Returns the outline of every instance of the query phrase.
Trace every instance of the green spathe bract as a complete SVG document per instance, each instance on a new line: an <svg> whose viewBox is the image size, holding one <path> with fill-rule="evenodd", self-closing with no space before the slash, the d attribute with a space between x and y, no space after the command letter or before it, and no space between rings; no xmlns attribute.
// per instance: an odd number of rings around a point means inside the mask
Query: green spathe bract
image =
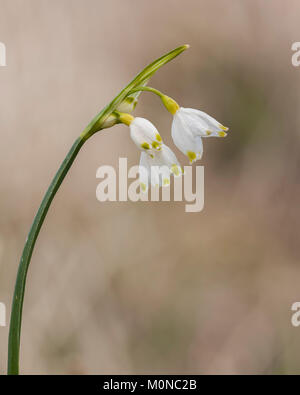
<svg viewBox="0 0 300 395"><path fill-rule="evenodd" d="M148 66L141 72L116 96L114 100L103 109L91 122L86 128L83 132L81 136L87 139L93 134L101 129L101 125L113 111L117 110L118 107L122 102L128 96L132 90L143 86L156 71L165 64L173 59L189 47L188 45L184 45L172 50L172 51L156 60Z"/></svg>
<svg viewBox="0 0 300 395"><path fill-rule="evenodd" d="M19 266L12 305L9 333L8 352L8 374L19 375L19 363L20 343L22 316L23 304L27 273L35 244L40 230L52 201L56 193L85 141L95 133L101 129L105 121L113 112L117 110L121 103L129 97L133 97L134 99L138 96L139 92L133 93L131 91L140 87L145 86L151 76L162 66L173 59L178 55L188 48L188 44L177 48L159 58L149 65L141 72L93 119L78 138L77 138L53 179L46 193L35 217L26 241Z"/></svg>

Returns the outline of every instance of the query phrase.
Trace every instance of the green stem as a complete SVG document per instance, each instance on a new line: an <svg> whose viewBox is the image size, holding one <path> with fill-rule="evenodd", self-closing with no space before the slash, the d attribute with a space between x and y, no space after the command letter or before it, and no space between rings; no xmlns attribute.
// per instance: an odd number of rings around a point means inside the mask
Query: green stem
<svg viewBox="0 0 300 395"><path fill-rule="evenodd" d="M143 86L141 87L135 88L130 91L130 94L133 94L137 92L143 91L147 91L155 94L159 96L167 110L173 115L175 115L175 114L179 109L180 108L178 104L175 100L156 89L148 86Z"/></svg>
<svg viewBox="0 0 300 395"><path fill-rule="evenodd" d="M75 142L61 165L49 187L46 193L38 211L35 217L23 250L16 281L12 307L11 316L9 336L8 359L8 374L13 374L15 375L19 373L19 361L20 339L22 312L27 273L30 261L37 238L42 225L51 203L56 193L64 179L68 171L85 141L81 136Z"/></svg>
<svg viewBox="0 0 300 395"><path fill-rule="evenodd" d="M136 99L137 95L132 94L132 90L146 84L150 77L162 66L173 59L189 47L185 45L175 49L154 61L138 74L106 107L97 114L74 143L55 176L48 189L35 217L25 244L19 266L12 305L9 333L8 350L8 374L19 375L19 363L20 345L21 329L23 305L27 274L31 258L36 241L42 225L52 201L61 184L85 141L95 133L104 127L105 120L120 106L127 97L131 96Z"/></svg>
<svg viewBox="0 0 300 395"><path fill-rule="evenodd" d="M141 91L147 91L155 94L161 98L163 98L165 95L163 93L156 89L151 87L145 86L146 87L141 87L133 89L130 92L130 94Z"/></svg>

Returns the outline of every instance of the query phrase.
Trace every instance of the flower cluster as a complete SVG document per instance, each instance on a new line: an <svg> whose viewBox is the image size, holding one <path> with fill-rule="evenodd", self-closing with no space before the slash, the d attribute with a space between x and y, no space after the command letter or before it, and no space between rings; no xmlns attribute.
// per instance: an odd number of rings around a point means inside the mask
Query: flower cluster
<svg viewBox="0 0 300 395"><path fill-rule="evenodd" d="M131 139L141 151L139 174L140 183L142 191L146 192L150 184L153 186L166 186L170 184L170 178L172 174L176 177L183 175L183 171L174 153L168 146L164 144L161 135L153 124L146 119L138 117L135 118L129 114L118 111L114 113L119 122L123 123L129 126ZM169 112L173 115L172 130L172 136L174 143L179 150L188 157L191 164L196 161L202 158L203 150L202 138L211 137L226 137L228 129L203 111L187 108L180 107L173 99L152 88L145 87L143 90L147 90L159 95L163 103Z"/></svg>

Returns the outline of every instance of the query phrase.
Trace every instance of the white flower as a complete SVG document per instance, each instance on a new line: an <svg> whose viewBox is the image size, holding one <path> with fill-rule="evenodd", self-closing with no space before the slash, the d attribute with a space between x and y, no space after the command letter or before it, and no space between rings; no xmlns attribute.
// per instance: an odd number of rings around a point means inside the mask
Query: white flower
<svg viewBox="0 0 300 395"><path fill-rule="evenodd" d="M171 149L163 143L160 150L151 155L145 152L141 153L140 163L139 170L139 177L141 188L143 192L147 191L149 183L154 186L166 186L170 185L170 180L171 174L177 177L182 175L182 169L175 155Z"/></svg>
<svg viewBox="0 0 300 395"><path fill-rule="evenodd" d="M162 139L159 133L154 125L149 121L143 118L136 117L131 121L129 126L130 128L130 135L132 139L138 148L149 153L149 154L153 154L153 152L161 150L162 143Z"/></svg>
<svg viewBox="0 0 300 395"><path fill-rule="evenodd" d="M175 144L180 151L186 155L187 155L191 163L201 158L203 153L202 137L224 137L228 134L225 133L228 129L206 113L198 110L181 107L175 112L172 125L172 136Z"/></svg>
<svg viewBox="0 0 300 395"><path fill-rule="evenodd" d="M143 118L136 117L135 118L128 114L121 113L119 116L119 120L129 126L130 130L130 136L138 148L142 151L141 154L139 170L139 179L142 191L147 191L150 182L154 186L166 186L170 184L170 177L172 173L175 176L182 176L182 169L175 155L171 149L163 143L161 136L155 126L149 121Z"/></svg>

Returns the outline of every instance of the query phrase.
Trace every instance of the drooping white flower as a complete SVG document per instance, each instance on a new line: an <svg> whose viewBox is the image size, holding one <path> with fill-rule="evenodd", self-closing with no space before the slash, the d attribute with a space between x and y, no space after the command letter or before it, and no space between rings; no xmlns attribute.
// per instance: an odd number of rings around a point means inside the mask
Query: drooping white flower
<svg viewBox="0 0 300 395"><path fill-rule="evenodd" d="M141 188L143 192L147 191L149 184L153 186L166 186L170 185L170 178L172 174L177 177L182 175L182 169L175 155L171 149L163 143L161 146L161 150L151 155L145 152L141 153L140 163L139 170L139 177Z"/></svg>
<svg viewBox="0 0 300 395"><path fill-rule="evenodd" d="M202 137L224 137L228 134L226 132L228 129L206 113L198 110L187 108L179 107L173 115L174 115L172 126L172 136L175 144L180 151L186 155L187 155L191 163L201 158L203 153Z"/></svg>
<svg viewBox="0 0 300 395"><path fill-rule="evenodd" d="M138 148L151 154L155 151L161 150L162 143L162 139L157 129L151 122L144 118L136 117L131 122L129 126L130 128L130 135L132 139Z"/></svg>

